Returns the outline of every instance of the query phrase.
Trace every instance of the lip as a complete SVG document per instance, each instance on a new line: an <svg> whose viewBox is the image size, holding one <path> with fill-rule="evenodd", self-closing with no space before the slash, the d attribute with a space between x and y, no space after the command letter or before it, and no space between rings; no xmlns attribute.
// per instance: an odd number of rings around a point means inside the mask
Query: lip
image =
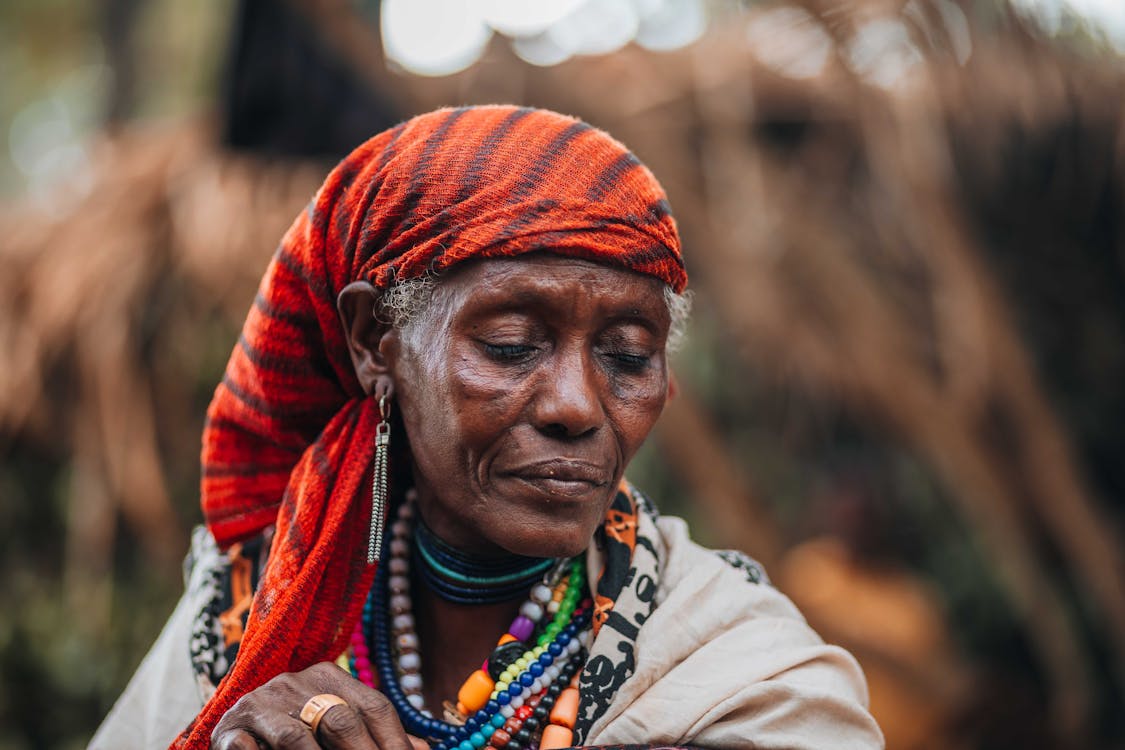
<svg viewBox="0 0 1125 750"><path fill-rule="evenodd" d="M504 473L531 486L547 494L563 497L584 497L592 491L604 487L609 483L610 473L608 469L586 461L562 458L554 458L549 460L525 464Z"/></svg>

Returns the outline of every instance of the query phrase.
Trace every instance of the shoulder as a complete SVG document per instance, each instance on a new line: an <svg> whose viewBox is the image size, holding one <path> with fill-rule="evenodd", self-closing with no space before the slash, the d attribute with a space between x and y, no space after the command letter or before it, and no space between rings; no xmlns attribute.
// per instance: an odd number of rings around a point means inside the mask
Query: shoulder
<svg viewBox="0 0 1125 750"><path fill-rule="evenodd" d="M637 635L635 671L614 700L613 717L598 727L597 742L624 742L640 736L652 741L693 744L708 747L745 747L748 741L761 748L882 748L882 735L867 710L866 682L857 661L845 650L825 643L808 625L793 603L772 585L762 566L740 551L708 549L694 542L683 519L651 513L639 514L661 553L656 606Z"/></svg>

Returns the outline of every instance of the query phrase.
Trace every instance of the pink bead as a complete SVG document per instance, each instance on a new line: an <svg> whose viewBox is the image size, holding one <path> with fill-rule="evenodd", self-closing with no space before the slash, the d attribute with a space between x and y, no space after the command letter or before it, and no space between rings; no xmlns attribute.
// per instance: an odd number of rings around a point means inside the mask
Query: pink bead
<svg viewBox="0 0 1125 750"><path fill-rule="evenodd" d="M530 619L522 615L518 615L513 621L508 630L508 632L520 641L524 641L528 640L534 631L535 625Z"/></svg>

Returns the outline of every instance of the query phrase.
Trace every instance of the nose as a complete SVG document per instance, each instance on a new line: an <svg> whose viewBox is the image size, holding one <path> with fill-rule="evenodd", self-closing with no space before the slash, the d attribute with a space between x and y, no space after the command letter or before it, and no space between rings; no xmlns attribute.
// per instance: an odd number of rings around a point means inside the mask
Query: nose
<svg viewBox="0 0 1125 750"><path fill-rule="evenodd" d="M535 427L548 436L568 439L577 438L596 432L604 422L605 416L600 393L598 375L590 359L581 347L576 346L558 350L549 365L544 368L534 397L533 416Z"/></svg>

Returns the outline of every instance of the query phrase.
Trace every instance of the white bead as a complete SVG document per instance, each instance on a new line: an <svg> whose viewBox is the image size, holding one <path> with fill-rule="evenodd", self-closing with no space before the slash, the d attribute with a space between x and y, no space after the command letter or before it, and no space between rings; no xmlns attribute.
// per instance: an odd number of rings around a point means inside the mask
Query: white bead
<svg viewBox="0 0 1125 750"><path fill-rule="evenodd" d="M389 583L389 588L392 593L404 593L409 591L409 579L403 575L390 576Z"/></svg>
<svg viewBox="0 0 1125 750"><path fill-rule="evenodd" d="M411 706L418 710L422 709L424 705L424 698L419 694L410 694L405 697Z"/></svg>
<svg viewBox="0 0 1125 750"><path fill-rule="evenodd" d="M552 595L552 589L544 584L540 583L533 587L530 593L530 598L535 602L541 605L544 605L551 601Z"/></svg>
<svg viewBox="0 0 1125 750"><path fill-rule="evenodd" d="M568 652L572 655L577 654L582 647L582 645L580 641L576 639L571 639L568 644L567 647Z"/></svg>
<svg viewBox="0 0 1125 750"><path fill-rule="evenodd" d="M544 676L548 677L548 681L552 683L557 680L560 674L560 668L553 664L546 668L544 672Z"/></svg>
<svg viewBox="0 0 1125 750"><path fill-rule="evenodd" d="M520 608L520 614L526 617L533 622L539 622L543 616L543 608L538 604L532 601L526 601Z"/></svg>
<svg viewBox="0 0 1125 750"><path fill-rule="evenodd" d="M400 651L407 650L417 650L419 647L419 642L416 634L412 633L404 633L396 637L396 644Z"/></svg>
<svg viewBox="0 0 1125 750"><path fill-rule="evenodd" d="M404 672L409 671L418 671L421 666L421 661L420 656L417 652L412 651L401 654L398 660L398 665Z"/></svg>
<svg viewBox="0 0 1125 750"><path fill-rule="evenodd" d="M409 553L409 545L404 539L398 538L393 538L390 544L390 549L393 555L402 557Z"/></svg>
<svg viewBox="0 0 1125 750"><path fill-rule="evenodd" d="M392 558L389 562L389 569L392 574L405 575L409 570L409 564L404 558Z"/></svg>
<svg viewBox="0 0 1125 750"><path fill-rule="evenodd" d="M400 595L395 595L390 598L390 605L391 611L406 612L411 610L411 602L409 597L399 594Z"/></svg>
<svg viewBox="0 0 1125 750"><path fill-rule="evenodd" d="M392 525L393 536L401 538L407 538L410 536L411 526L408 522L401 520L397 520Z"/></svg>
<svg viewBox="0 0 1125 750"><path fill-rule="evenodd" d="M524 697L522 693L512 698L509 704L513 709L517 709L524 705Z"/></svg>
<svg viewBox="0 0 1125 750"><path fill-rule="evenodd" d="M542 690L543 686L540 678L536 678L533 682L529 689L532 695L536 694Z"/></svg>
<svg viewBox="0 0 1125 750"><path fill-rule="evenodd" d="M506 718L510 718L515 714L515 710L510 704L500 707L500 713Z"/></svg>
<svg viewBox="0 0 1125 750"><path fill-rule="evenodd" d="M556 614L561 604L557 601L552 600L546 605L547 613L552 615Z"/></svg>
<svg viewBox="0 0 1125 750"><path fill-rule="evenodd" d="M392 628L395 633L410 631L414 629L414 617L410 614L400 614L393 617L392 622Z"/></svg>
<svg viewBox="0 0 1125 750"><path fill-rule="evenodd" d="M409 488L405 494L405 498L408 502L400 508L400 516L404 518L412 518L414 514L414 504L417 500L417 492L415 488Z"/></svg>
<svg viewBox="0 0 1125 750"><path fill-rule="evenodd" d="M421 691L423 684L421 676L412 672L404 674L400 677L400 685L404 692L411 693Z"/></svg>

